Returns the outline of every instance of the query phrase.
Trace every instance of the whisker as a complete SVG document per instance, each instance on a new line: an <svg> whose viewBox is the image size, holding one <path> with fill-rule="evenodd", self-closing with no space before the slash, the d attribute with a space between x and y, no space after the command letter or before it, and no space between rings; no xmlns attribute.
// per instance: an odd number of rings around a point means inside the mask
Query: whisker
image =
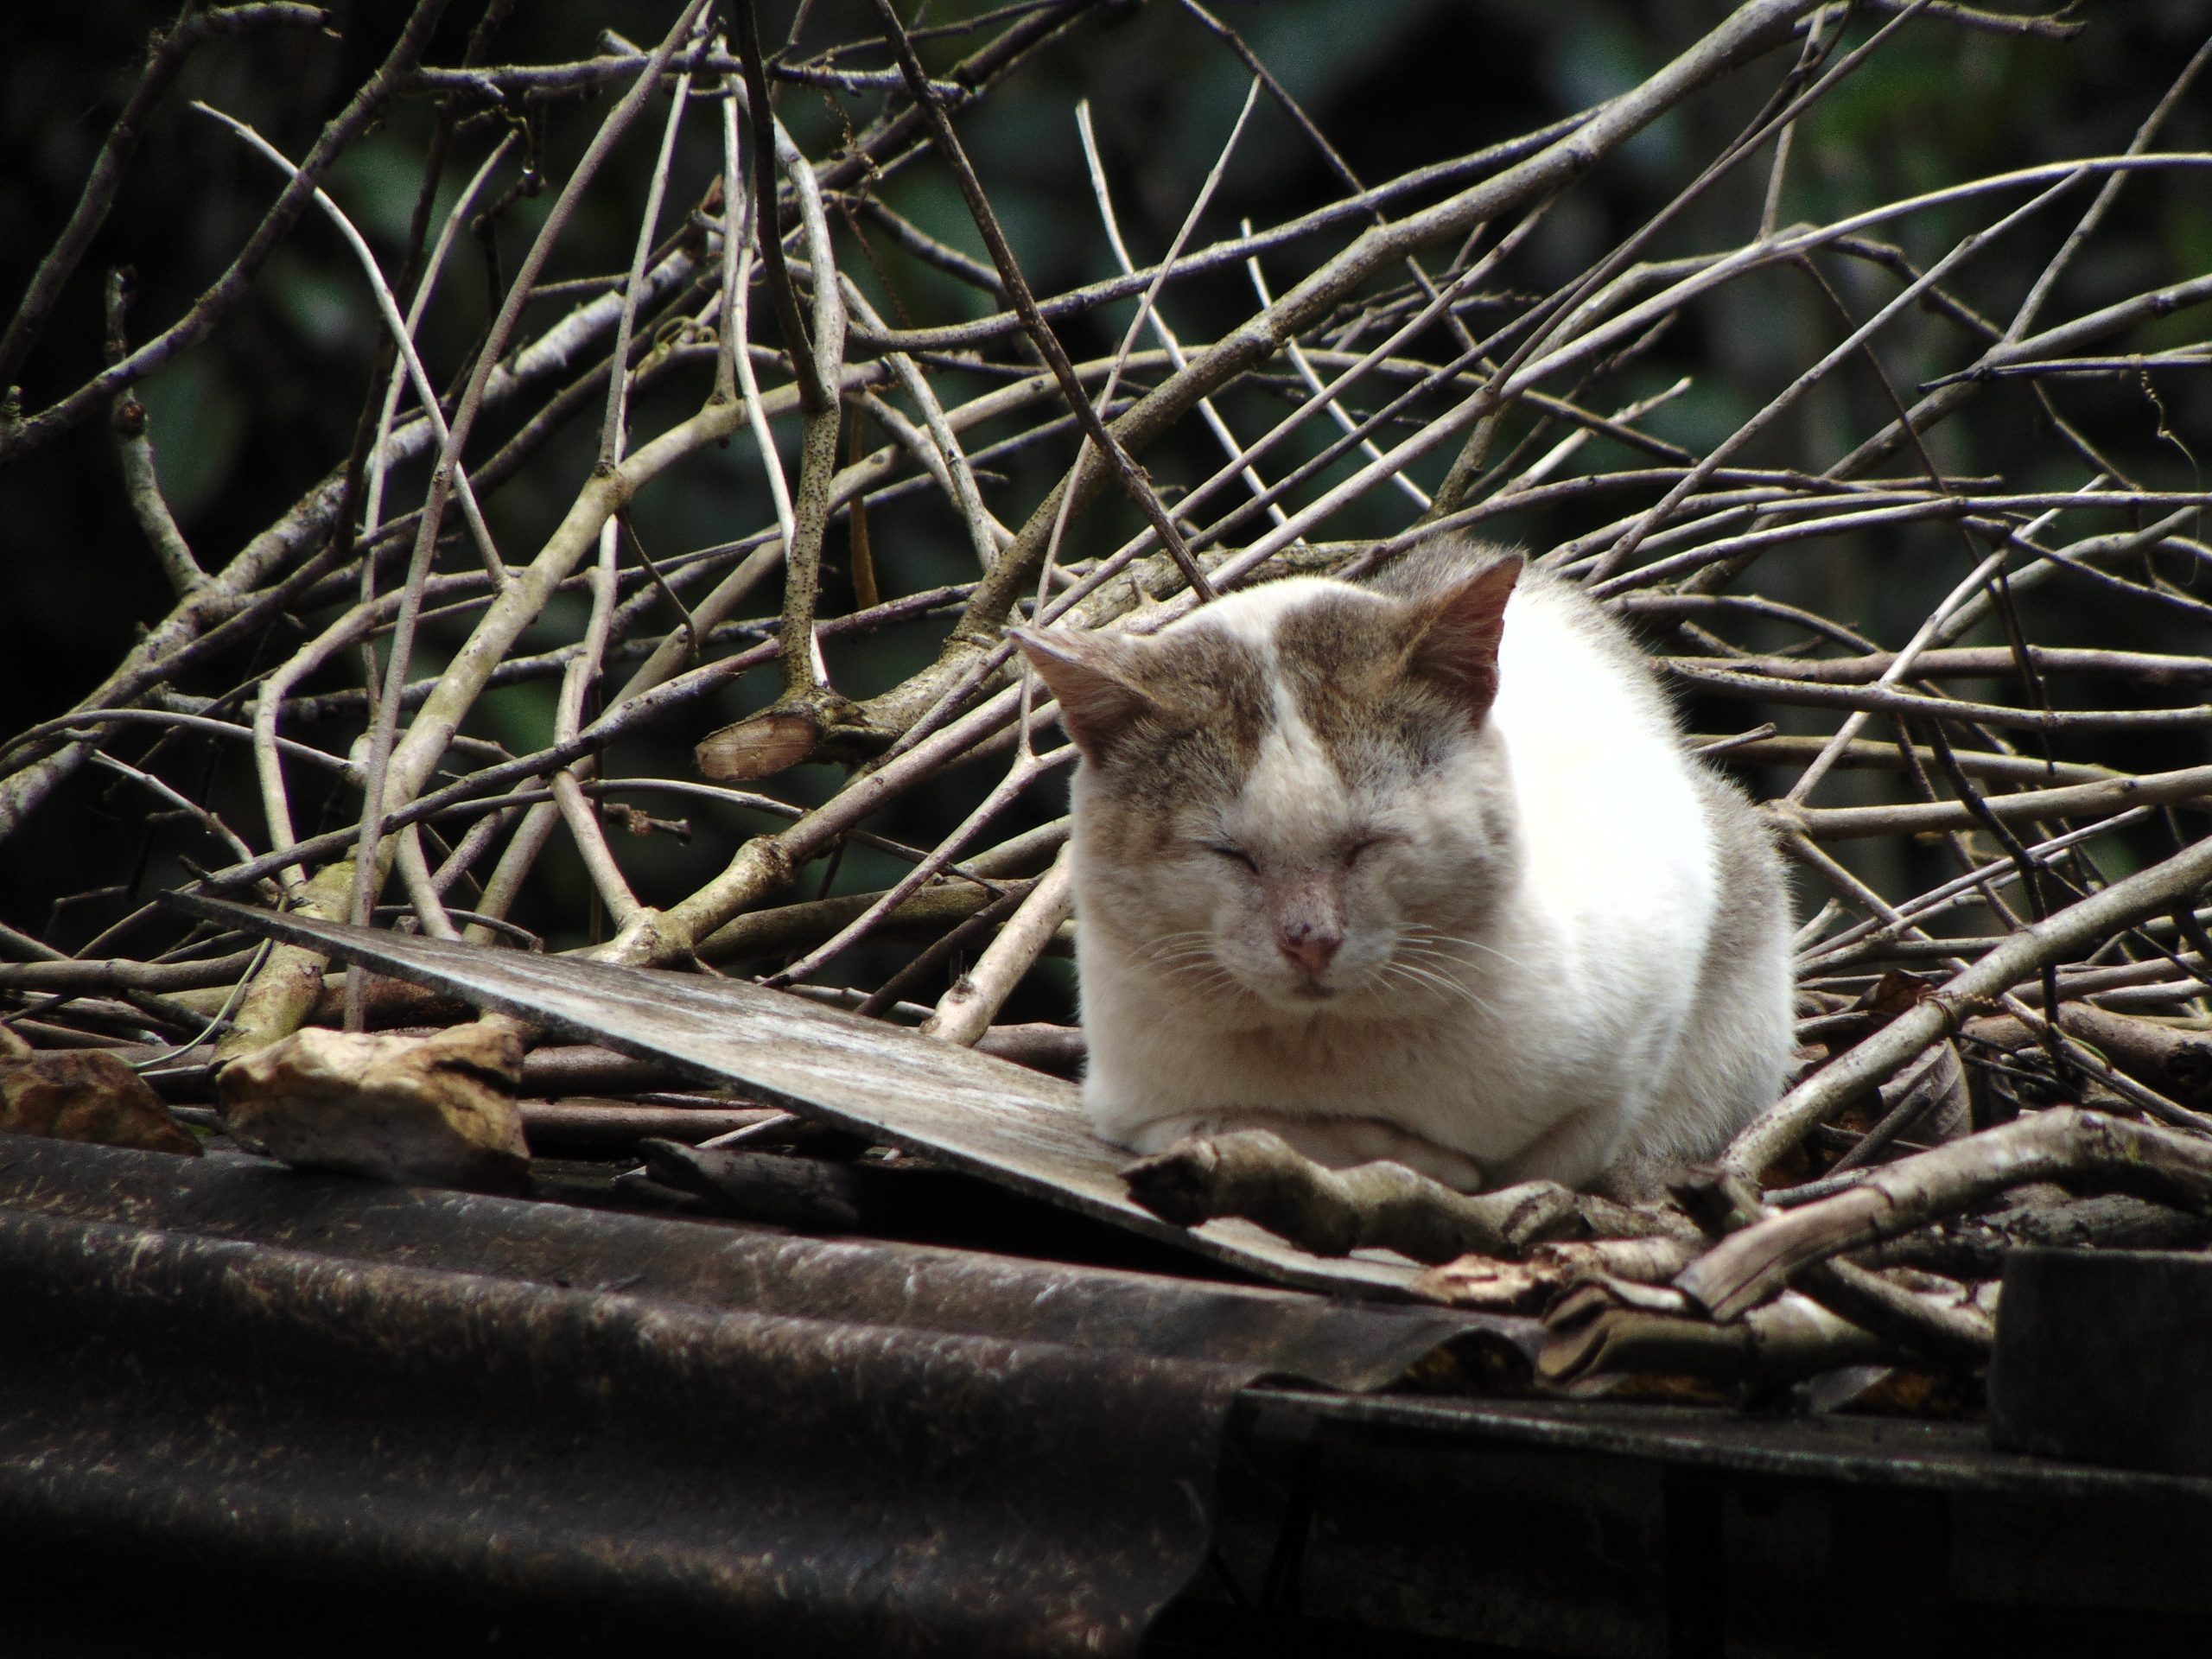
<svg viewBox="0 0 2212 1659"><path fill-rule="evenodd" d="M1463 936L1450 935L1427 924L1411 923L1403 925L1408 943L1431 947L1441 947L1480 952L1495 957L1516 968L1523 966L1519 958L1509 952L1484 941Z"/></svg>
<svg viewBox="0 0 2212 1659"><path fill-rule="evenodd" d="M1485 1014L1491 1012L1490 1005L1463 983L1427 969L1401 961L1387 963L1382 971L1385 977L1411 986L1418 985L1442 996L1457 997Z"/></svg>

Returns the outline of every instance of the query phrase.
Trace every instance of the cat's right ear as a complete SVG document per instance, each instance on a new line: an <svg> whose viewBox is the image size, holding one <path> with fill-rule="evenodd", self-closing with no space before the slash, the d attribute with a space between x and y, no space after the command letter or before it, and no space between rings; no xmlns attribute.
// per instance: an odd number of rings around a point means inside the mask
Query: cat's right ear
<svg viewBox="0 0 2212 1659"><path fill-rule="evenodd" d="M1498 653L1508 603L1526 563L1516 556L1504 557L1416 605L1409 664L1413 671L1449 690L1478 723L1486 715L1497 695Z"/></svg>
<svg viewBox="0 0 2212 1659"><path fill-rule="evenodd" d="M1138 717L1155 706L1129 676L1122 642L1105 636L1080 632L1041 632L1011 626L1007 631L1058 702L1061 722L1083 754L1094 762L1103 762L1109 749Z"/></svg>

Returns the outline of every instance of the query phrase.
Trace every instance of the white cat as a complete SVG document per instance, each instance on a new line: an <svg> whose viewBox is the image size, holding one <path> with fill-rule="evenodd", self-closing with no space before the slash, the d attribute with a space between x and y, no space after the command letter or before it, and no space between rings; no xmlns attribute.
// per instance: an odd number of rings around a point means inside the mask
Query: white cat
<svg viewBox="0 0 2212 1659"><path fill-rule="evenodd" d="M1749 801L1684 751L1665 697L1631 639L1575 588L1498 550L1443 539L1414 550L1372 587L1293 577L1223 597L1148 638L1102 633L1018 633L1084 756L1074 783L1072 853L1083 1014L1090 1053L1084 1099L1103 1139L1145 1153L1189 1134L1264 1127L1331 1166L1390 1158L1465 1190L1539 1178L1628 1190L1656 1163L1710 1154L1777 1095L1792 1043L1788 902L1780 864Z"/></svg>

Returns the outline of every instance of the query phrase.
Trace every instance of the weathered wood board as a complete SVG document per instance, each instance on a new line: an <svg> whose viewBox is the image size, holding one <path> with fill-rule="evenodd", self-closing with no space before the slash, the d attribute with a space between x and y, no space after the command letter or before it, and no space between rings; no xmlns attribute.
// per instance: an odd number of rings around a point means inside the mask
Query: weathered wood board
<svg viewBox="0 0 2212 1659"><path fill-rule="evenodd" d="M1074 1085L1022 1066L737 980L627 968L362 929L251 908L197 894L172 893L168 903L209 921L325 952L332 957L515 1015L565 1036L673 1065L790 1109L1287 1284L1331 1292L1396 1293L1421 1269L1382 1252L1341 1259L1314 1256L1244 1221L1216 1221L1190 1230L1163 1221L1129 1200L1119 1173L1132 1156L1091 1135Z"/></svg>

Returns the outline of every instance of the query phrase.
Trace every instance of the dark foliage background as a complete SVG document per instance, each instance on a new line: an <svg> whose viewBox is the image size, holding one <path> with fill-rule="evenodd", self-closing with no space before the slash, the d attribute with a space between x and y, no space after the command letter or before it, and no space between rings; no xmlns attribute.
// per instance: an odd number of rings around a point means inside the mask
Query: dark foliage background
<svg viewBox="0 0 2212 1659"><path fill-rule="evenodd" d="M1682 3L1286 0L1223 9L1366 181L1535 127L1633 84L1712 24L1715 8ZM2204 26L2190 0L2101 8L2069 43L1916 24L1802 124L1783 218L1811 219L2031 160L2119 151ZM1243 95L1247 72L1174 4L1103 7L959 124L1036 289L1049 293L1110 271L1070 115L1088 97L1132 246L1156 253L1172 237ZM135 271L134 340L175 318L222 267L277 188L276 175L188 100L230 111L296 157L385 48L408 8L389 0L340 1L329 32L268 31L203 48L159 111L114 212L22 374L23 406L37 408L99 366L101 273ZM143 387L168 496L186 535L212 567L268 523L346 453L369 384L378 329L338 239L312 217L289 237L228 324ZM11 730L64 709L98 682L169 598L120 493L110 435L96 420L0 474L0 713ZM153 29L174 8L139 0L25 8L0 62L0 298L11 304L66 216ZM1834 313L1800 275L1776 269L1701 302L1617 384L1623 393L1695 382L1647 422L1650 431L1702 448L1751 414L1836 337ZM0 862L0 919L71 947L183 868L147 829L143 802L83 779L15 837ZM1667 116L1558 204L1506 276L1523 294L1562 283L1643 221L1751 116L1767 82L1738 76ZM1897 641L1961 570L1956 532L1929 524L1858 542L1847 557L1769 561L1761 590ZM2212 219L2198 176L2141 178L2067 280L2075 309L2212 266ZM2212 423L2212 376L2164 372L2069 383L2056 394L2087 428L2132 435L2127 464L2145 488L2198 489ZM1230 167L1206 232L1281 218L1342 193L1314 148L1264 103ZM332 187L391 266L404 244L433 105L409 99L339 167ZM605 29L650 43L671 10L628 0L549 0L518 8L497 35L498 61L585 58ZM551 280L617 272L626 264L658 116L629 137L558 254ZM658 548L703 544L759 521L735 501L756 482L737 452L639 505L640 531ZM1834 456L1887 415L1871 375L1835 374L1745 455L1755 462ZM1939 429L1932 448L1952 472L2006 474L2014 487L2077 488L2079 469L2022 470L2020 453L2049 454L2013 400ZM2029 633L2050 644L2113 638L2145 650L2201 650L2189 618L2110 608L2070 588L2031 597ZM1646 253L1654 258L1732 244L1757 220L1765 169L1751 166L1695 203ZM1994 317L2006 315L2073 220L2047 214L1962 276L1957 289ZM880 554L888 592L955 580L971 562L950 514L910 518ZM495 304L494 258L472 251L451 272L426 334L430 362L457 363ZM943 168L914 167L883 181L884 198L949 243L982 251ZM887 316L979 303L893 247L868 252ZM717 867L728 849L709 821L690 845L659 840L639 850L641 895L682 893ZM874 111L869 99L785 87L779 112L810 155ZM926 659L931 640L892 635L832 660L840 684L858 696L883 689ZM1241 276L1179 285L1172 313L1185 339L1209 339L1250 312ZM186 741L163 760L168 776L206 779L219 806L253 817L244 767ZM555 689L544 682L498 693L483 708L515 748L544 741ZM504 491L487 510L510 558L524 558L566 503ZM701 721L625 741L613 770L686 776ZM2182 765L2203 755L2201 736L2075 741L2072 752L2123 766ZM548 174L561 178L597 122L606 98L550 105L543 135ZM964 786L919 789L881 827L925 845L964 810ZM564 944L581 939L582 874L563 865L525 920ZM1605 514L1563 507L1510 516L1489 529L1541 550ZM1017 524L1072 451L1016 461L993 500ZM1936 211L1893 227L1908 254L1924 264L1969 226L1966 214ZM1902 386L1945 369L1930 329L1883 342L1885 365ZM281 624L252 648L200 671L200 690L232 684L301 638ZM1110 353L1130 313L1124 302L1063 330L1077 359ZM639 430L696 405L704 374L671 376L642 404ZM543 196L512 204L491 245L507 271L546 209ZM1406 504L1381 490L1330 532L1389 534L1409 521ZM2212 101L2193 95L2165 129L2167 148L2212 148ZM814 8L807 39L865 36L872 14L843 0ZM1881 274L1848 264L1830 272L1844 302L1862 315L1894 288ZM1137 520L1115 503L1078 529L1077 552L1102 551ZM454 7L427 60L457 61L477 10ZM678 162L671 202L696 202L709 181L704 149ZM712 717L733 720L766 699L759 675L722 693ZM856 849L835 879L844 888L882 885L887 868ZM588 470L589 418L560 441L568 477ZM2186 313L2140 332L2140 348L2196 337ZM1693 708L1700 730L1740 726L1742 705ZM1862 868L1920 856L1910 849L1851 849ZM1573 464L1597 470L1622 461L1602 438ZM125 883L53 924L56 900L116 886ZM767 4L762 35L782 40L792 8ZM335 690L359 672L351 658L310 688ZM834 569L825 614L851 603ZM1782 729L1828 729L1783 711ZM434 626L431 651L461 636Z"/></svg>

